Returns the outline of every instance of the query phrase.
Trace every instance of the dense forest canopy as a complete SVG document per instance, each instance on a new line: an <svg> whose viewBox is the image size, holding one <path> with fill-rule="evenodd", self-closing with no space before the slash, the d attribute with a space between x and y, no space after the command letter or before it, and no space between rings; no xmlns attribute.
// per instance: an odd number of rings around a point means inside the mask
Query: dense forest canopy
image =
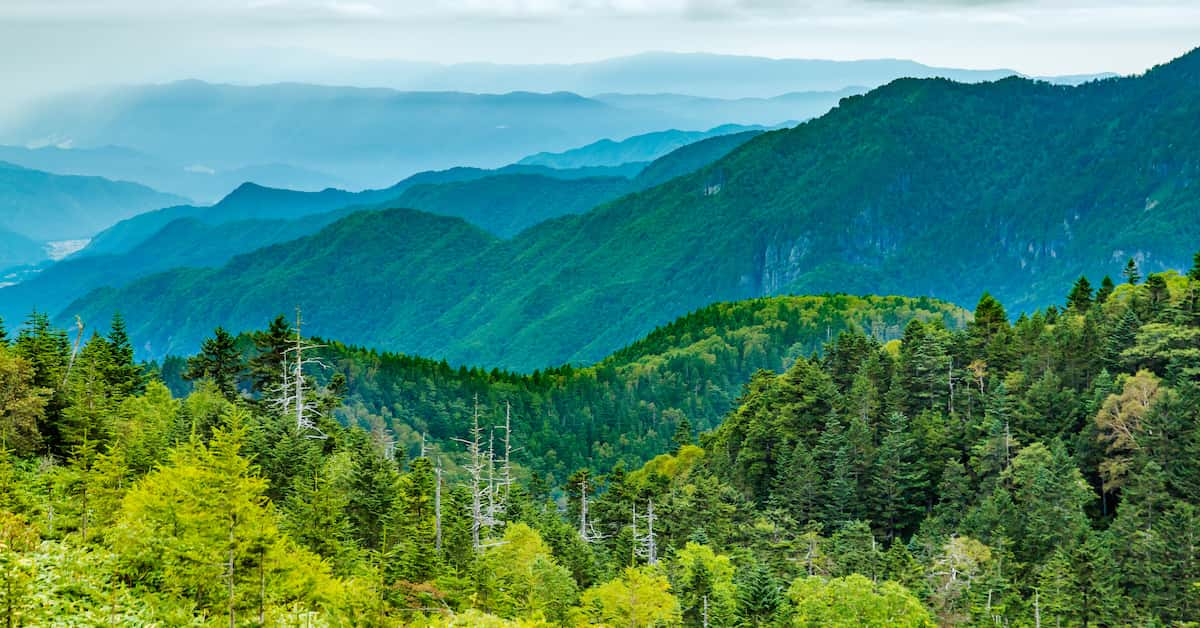
<svg viewBox="0 0 1200 628"><path fill-rule="evenodd" d="M37 312L0 342L0 615L11 624L609 626L1186 625L1200 616L1200 259L1189 271L1143 274L1132 260L1120 282L1077 280L1059 305L1012 319L998 300L984 294L971 317L940 302L882 297L794 297L721 304L690 314L587 369L564 367L524 375L467 368L305 338L282 316L261 332L239 338L218 328L195 356L147 369L136 363L123 319L79 344ZM587 413L588 420L546 424L544 417Z"/></svg>

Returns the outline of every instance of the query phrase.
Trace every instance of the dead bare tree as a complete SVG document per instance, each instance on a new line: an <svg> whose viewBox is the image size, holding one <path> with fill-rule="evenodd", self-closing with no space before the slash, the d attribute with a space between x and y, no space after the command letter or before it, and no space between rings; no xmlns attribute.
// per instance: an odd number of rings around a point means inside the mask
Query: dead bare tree
<svg viewBox="0 0 1200 628"><path fill-rule="evenodd" d="M434 506L435 510L435 550L440 556L442 547L441 497L442 475L442 469L440 457L435 465L435 502Z"/></svg>
<svg viewBox="0 0 1200 628"><path fill-rule="evenodd" d="M77 333L72 349L66 371L63 378L62 387L66 387L69 377L79 351L82 335L85 328L80 316L76 315L75 320L75 325Z"/></svg>
<svg viewBox="0 0 1200 628"><path fill-rule="evenodd" d="M649 565L657 565L657 543L654 528L655 517L653 501L649 500L646 515L638 515L635 504L633 512L633 535L635 556L645 559ZM647 532L643 535L638 535L638 523L639 519L646 522Z"/></svg>
<svg viewBox="0 0 1200 628"><path fill-rule="evenodd" d="M580 518L579 533L582 539L589 544L603 539L606 536L597 532L588 518L588 514L589 494L590 490L586 476L582 480L580 486Z"/></svg>
<svg viewBox="0 0 1200 628"><path fill-rule="evenodd" d="M317 426L316 419L321 415L315 394L304 373L305 367L316 366L322 369L329 369L328 365L318 357L306 356L305 353L325 346L306 342L301 333L303 321L300 308L296 307L295 340L293 345L284 351L282 375L279 395L272 404L282 415L294 415L297 434L310 438L323 440L329 437Z"/></svg>
<svg viewBox="0 0 1200 628"><path fill-rule="evenodd" d="M470 490L472 498L472 540L473 548L478 552L481 548L480 535L484 522L483 502L486 498L487 489L483 484L483 477L484 466L482 446L482 428L479 422L479 411L478 394L474 400L474 408L472 414L472 426L470 430L470 439L454 438L465 445L470 459L466 469L470 477Z"/></svg>

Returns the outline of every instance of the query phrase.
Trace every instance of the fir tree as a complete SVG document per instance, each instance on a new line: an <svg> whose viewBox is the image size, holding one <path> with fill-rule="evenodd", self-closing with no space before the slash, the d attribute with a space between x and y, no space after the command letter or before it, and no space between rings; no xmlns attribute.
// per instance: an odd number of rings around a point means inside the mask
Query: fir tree
<svg viewBox="0 0 1200 628"><path fill-rule="evenodd" d="M283 315L279 315L270 321L267 330L255 332L252 337L257 354L248 361L248 369L252 387L255 392L264 393L278 385L282 379L287 350L295 344L294 332L290 323Z"/></svg>
<svg viewBox="0 0 1200 628"><path fill-rule="evenodd" d="M1067 303L1069 307L1079 313L1086 313L1091 306L1093 297L1090 283L1086 277L1081 276L1074 284L1067 298Z"/></svg>
<svg viewBox="0 0 1200 628"><path fill-rule="evenodd" d="M1130 257L1122 273L1129 285L1137 285L1141 279L1141 275L1137 263L1134 258Z"/></svg>
<svg viewBox="0 0 1200 628"><path fill-rule="evenodd" d="M741 625L750 626L771 626L775 624L779 612L784 603L780 585L762 563L754 562L738 570L737 591L737 614Z"/></svg>
<svg viewBox="0 0 1200 628"><path fill-rule="evenodd" d="M188 368L183 377L192 381L207 379L212 381L226 398L231 400L235 398L238 380L243 370L241 355L236 346L235 338L221 327L216 327L213 337L203 340L200 353L188 359L187 364Z"/></svg>
<svg viewBox="0 0 1200 628"><path fill-rule="evenodd" d="M1101 282L1101 286L1097 291L1095 297L1095 301L1097 304L1101 304L1105 303L1115 290L1115 285L1110 276L1105 275Z"/></svg>
<svg viewBox="0 0 1200 628"><path fill-rule="evenodd" d="M145 380L142 367L135 362L134 357L135 353L128 334L124 317L119 313L115 313L112 319L107 339L109 347L110 361L107 372L107 379L117 397L122 398L145 391Z"/></svg>
<svg viewBox="0 0 1200 628"><path fill-rule="evenodd" d="M910 429L908 419L899 413L891 413L886 420L878 451L872 489L875 504L873 520L882 527L886 539L893 540L900 534L914 529L925 508L925 494L928 484L923 466L919 458L919 451L915 436Z"/></svg>

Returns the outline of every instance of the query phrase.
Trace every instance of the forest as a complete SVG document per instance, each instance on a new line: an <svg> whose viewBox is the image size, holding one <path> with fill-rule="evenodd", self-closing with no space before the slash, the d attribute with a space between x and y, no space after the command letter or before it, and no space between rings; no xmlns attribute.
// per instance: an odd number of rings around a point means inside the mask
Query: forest
<svg viewBox="0 0 1200 628"><path fill-rule="evenodd" d="M456 626L1182 626L1200 623L1200 258L1190 271L1143 274L1133 258L1118 281L1077 279L1059 304L1015 317L986 293L970 314L937 300L890 297L778 297L713 305L679 319L591 366L561 366L525 374L465 367L303 336L302 312L241 336L218 328L191 357L139 364L124 320L116 316L105 333L67 333L40 312L0 335L0 619L5 625Z"/></svg>

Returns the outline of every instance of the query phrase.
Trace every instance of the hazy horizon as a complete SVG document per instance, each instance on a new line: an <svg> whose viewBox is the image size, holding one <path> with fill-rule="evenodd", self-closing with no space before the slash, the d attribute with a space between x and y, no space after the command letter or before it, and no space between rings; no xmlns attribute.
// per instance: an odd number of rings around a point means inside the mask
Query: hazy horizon
<svg viewBox="0 0 1200 628"><path fill-rule="evenodd" d="M1180 55L1199 43L1200 8L1182 0L1161 0L1126 7L1114 0L933 0L915 3L890 0L815 0L801 4L780 0L435 0L418 5L402 0L216 0L207 2L133 0L40 2L35 0L9 0L0 7L0 71L6 78L10 109L43 95L99 85L173 81L192 78L242 84L288 80L323 83L322 66L351 63L437 63L558 64L588 62L649 52L713 53L786 59L906 59L933 66L969 69L1010 69L1030 76L1139 72ZM365 75L345 84L386 84L386 77Z"/></svg>

